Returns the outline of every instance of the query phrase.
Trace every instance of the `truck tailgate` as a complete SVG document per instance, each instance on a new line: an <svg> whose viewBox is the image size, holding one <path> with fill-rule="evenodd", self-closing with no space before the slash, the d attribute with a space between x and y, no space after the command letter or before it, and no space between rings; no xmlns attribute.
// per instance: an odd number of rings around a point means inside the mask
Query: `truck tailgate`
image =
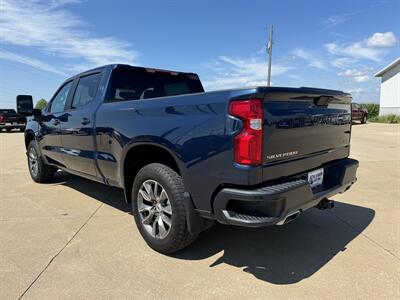
<svg viewBox="0 0 400 300"><path fill-rule="evenodd" d="M351 96L344 93L326 90L316 90L302 88L292 92L272 92L264 94L264 129L263 158L263 180L268 180L301 172L319 167L329 161L348 157L351 131Z"/></svg>

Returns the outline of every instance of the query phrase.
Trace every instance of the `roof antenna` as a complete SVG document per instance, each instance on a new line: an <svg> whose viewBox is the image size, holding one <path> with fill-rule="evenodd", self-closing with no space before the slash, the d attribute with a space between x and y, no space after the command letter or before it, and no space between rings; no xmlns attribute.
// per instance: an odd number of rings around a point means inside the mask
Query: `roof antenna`
<svg viewBox="0 0 400 300"><path fill-rule="evenodd" d="M269 53L268 70L268 78L267 85L268 87L271 86L271 73L272 57L273 39L273 24L271 24L269 34L269 39L267 45L267 50L266 48L268 55Z"/></svg>

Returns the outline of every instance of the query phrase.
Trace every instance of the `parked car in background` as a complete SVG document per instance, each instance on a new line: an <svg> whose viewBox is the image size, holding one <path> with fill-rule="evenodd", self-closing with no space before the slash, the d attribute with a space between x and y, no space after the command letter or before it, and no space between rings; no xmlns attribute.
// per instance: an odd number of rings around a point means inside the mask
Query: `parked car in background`
<svg viewBox="0 0 400 300"><path fill-rule="evenodd" d="M257 87L205 92L197 74L119 65L108 65L79 74L66 80L59 88L43 111L33 109L30 96L17 98L17 106L32 112L25 131L25 139L30 175L35 182L46 182L59 169L108 185L122 188L140 232L150 247L164 254L181 250L195 240L198 234L216 220L221 223L249 227L283 225L293 220L310 208L328 209L333 207L333 201L328 198L348 190L356 180L357 161L349 157L351 129L351 95L340 91L313 88Z"/></svg>
<svg viewBox="0 0 400 300"><path fill-rule="evenodd" d="M365 108L361 107L361 105L357 103L352 103L352 118L353 122L355 120L359 121L363 124L365 124L367 122L368 110Z"/></svg>
<svg viewBox="0 0 400 300"><path fill-rule="evenodd" d="M22 114L17 113L14 109L0 109L0 130L1 132L4 128L6 131L10 131L13 129L19 129L22 133L25 129L26 125L26 117Z"/></svg>

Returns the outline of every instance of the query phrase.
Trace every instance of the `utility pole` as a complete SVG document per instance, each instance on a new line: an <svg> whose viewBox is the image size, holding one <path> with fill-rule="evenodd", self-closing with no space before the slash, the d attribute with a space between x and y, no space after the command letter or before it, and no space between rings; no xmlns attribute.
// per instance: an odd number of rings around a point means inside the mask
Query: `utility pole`
<svg viewBox="0 0 400 300"><path fill-rule="evenodd" d="M268 69L268 77L267 86L270 86L271 80L271 73L272 57L273 39L273 26L271 23L269 35L269 39L267 45L267 53L269 54Z"/></svg>

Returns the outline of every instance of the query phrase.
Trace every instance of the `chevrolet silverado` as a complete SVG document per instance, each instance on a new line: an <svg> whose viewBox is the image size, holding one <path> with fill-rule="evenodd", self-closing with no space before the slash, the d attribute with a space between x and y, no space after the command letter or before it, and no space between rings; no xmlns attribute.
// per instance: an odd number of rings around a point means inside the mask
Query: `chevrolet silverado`
<svg viewBox="0 0 400 300"><path fill-rule="evenodd" d="M60 86L45 109L41 111L26 106L27 100L25 95L25 111L31 112L24 135L30 175L35 182L48 182L59 169L108 185L123 189L126 201L131 204L133 217L141 234L150 247L162 253L172 253L185 247L195 240L199 233L216 221L225 224L252 227L282 225L293 220L310 208L329 209L335 203L327 198L346 191L356 180L357 161L349 158L351 130L351 96L340 91L314 88L257 87L205 92L197 74L121 65L107 65L71 77Z"/></svg>

